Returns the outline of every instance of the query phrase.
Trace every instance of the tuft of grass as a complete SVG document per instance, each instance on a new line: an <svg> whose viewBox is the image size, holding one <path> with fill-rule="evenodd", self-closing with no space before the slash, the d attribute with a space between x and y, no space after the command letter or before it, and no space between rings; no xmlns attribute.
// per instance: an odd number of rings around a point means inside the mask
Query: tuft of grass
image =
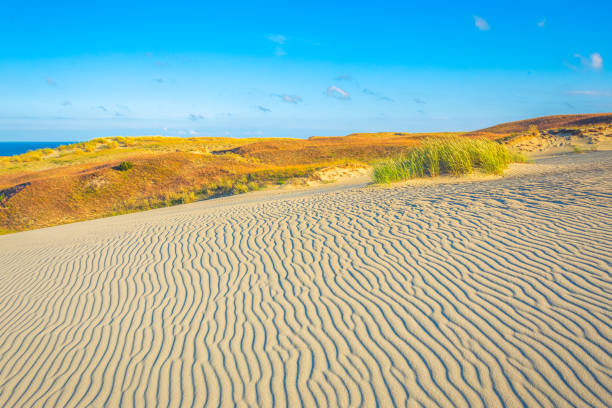
<svg viewBox="0 0 612 408"><path fill-rule="evenodd" d="M118 169L121 171L126 171L132 168L133 168L133 164L131 162L127 161L123 161L119 164Z"/></svg>
<svg viewBox="0 0 612 408"><path fill-rule="evenodd" d="M489 174L502 174L511 162L524 162L525 158L520 154L511 152L506 146L486 139L473 139L454 137L448 138L428 138L421 145L411 149L398 157L386 159L377 163L374 167L374 180L378 183L386 183L428 176L435 177L441 174L461 175L471 173L476 167Z"/></svg>
<svg viewBox="0 0 612 408"><path fill-rule="evenodd" d="M583 149L580 147L576 145L573 146L573 151L576 153L584 153Z"/></svg>

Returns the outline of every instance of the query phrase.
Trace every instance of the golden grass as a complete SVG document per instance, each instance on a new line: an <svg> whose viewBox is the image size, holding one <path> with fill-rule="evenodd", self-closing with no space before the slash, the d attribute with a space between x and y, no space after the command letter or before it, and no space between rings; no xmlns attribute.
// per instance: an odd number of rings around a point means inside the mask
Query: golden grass
<svg viewBox="0 0 612 408"><path fill-rule="evenodd" d="M22 183L30 183L28 187L0 203L0 227L4 232L30 229L183 203L225 195L241 193L310 177L323 168L349 164L366 164L378 159L398 154L417 144L426 135L420 134L389 133L385 134L357 134L344 137L314 137L308 140L293 139L169 138L156 136L100 138L50 149L41 149L16 156L0 158L0 193Z"/></svg>

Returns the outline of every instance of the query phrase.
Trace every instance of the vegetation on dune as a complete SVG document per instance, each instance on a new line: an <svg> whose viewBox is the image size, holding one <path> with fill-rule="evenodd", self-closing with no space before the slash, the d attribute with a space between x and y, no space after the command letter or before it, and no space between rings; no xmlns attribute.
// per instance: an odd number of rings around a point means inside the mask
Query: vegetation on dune
<svg viewBox="0 0 612 408"><path fill-rule="evenodd" d="M568 128L586 126L600 124L608 124L612 123L612 113L599 113L597 114L585 114L563 115L557 115L541 117L518 121L505 123L470 133L479 135L496 134L510 134L514 132L527 132L532 125L541 131L557 128Z"/></svg>
<svg viewBox="0 0 612 408"><path fill-rule="evenodd" d="M18 231L144 210L245 192L290 182L303 183L310 179L316 179L317 172L325 168L341 166L363 166L385 158L398 156L416 161L414 165L400 167L402 171L417 174L435 174L446 171L460 172L442 161L437 162L427 155L436 154L445 158L446 150L423 151L424 160L417 165L418 157L408 152L428 137L435 136L450 140L459 140L459 134L411 134L399 133L355 134L343 137L315 137L306 140L296 139L171 138L153 136L100 138L50 149L42 149L11 157L0 157L0 195L5 194L0 203L0 233ZM405 176L389 175L385 177L391 181ZM478 165L489 166L488 162L480 160ZM379 164L377 174L383 174Z"/></svg>
<svg viewBox="0 0 612 408"><path fill-rule="evenodd" d="M433 177L443 174L460 175L470 173L477 168L488 174L502 174L511 162L525 162L524 156L511 152L507 147L498 143L484 139L475 139L451 137L451 138L428 138L420 145L394 158L388 158L377 163L374 167L374 178L376 183L386 183L428 176Z"/></svg>
<svg viewBox="0 0 612 408"><path fill-rule="evenodd" d="M122 171L126 171L132 168L133 168L133 166L132 162L128 161L123 161L119 164L118 169L118 170Z"/></svg>

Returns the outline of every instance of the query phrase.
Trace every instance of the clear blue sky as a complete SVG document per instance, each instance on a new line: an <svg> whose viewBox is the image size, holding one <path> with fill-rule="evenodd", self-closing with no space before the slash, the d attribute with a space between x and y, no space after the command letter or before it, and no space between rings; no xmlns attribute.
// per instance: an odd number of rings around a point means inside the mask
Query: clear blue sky
<svg viewBox="0 0 612 408"><path fill-rule="evenodd" d="M550 114L612 112L612 1L475 2L341 1L279 2L137 1L0 1L0 140L81 140L99 136L156 134L171 135L287 136L340 135L356 131L404 131L471 130L502 122Z"/></svg>

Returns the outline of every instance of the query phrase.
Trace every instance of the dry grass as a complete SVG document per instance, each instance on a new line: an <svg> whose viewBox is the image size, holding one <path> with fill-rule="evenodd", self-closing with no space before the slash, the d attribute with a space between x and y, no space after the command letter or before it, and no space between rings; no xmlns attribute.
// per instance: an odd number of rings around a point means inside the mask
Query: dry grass
<svg viewBox="0 0 612 408"><path fill-rule="evenodd" d="M480 130L469 133L472 134L477 134L481 136L506 135L513 133L517 133L528 132L530 127L533 126L540 130L545 130L558 128L577 127L600 124L612 124L612 113L600 113L597 114L555 115L505 123Z"/></svg>
<svg viewBox="0 0 612 408"><path fill-rule="evenodd" d="M292 139L168 138L154 136L134 138L101 138L51 149L43 149L16 156L0 158L0 194L20 184L29 183L27 187L0 203L0 229L4 232L18 231L195 201L224 195L241 193L310 177L323 168L349 164L366 164L381 158L399 154L416 145L426 135L418 134L389 133L385 134L357 134L344 137L314 137L308 140Z"/></svg>

